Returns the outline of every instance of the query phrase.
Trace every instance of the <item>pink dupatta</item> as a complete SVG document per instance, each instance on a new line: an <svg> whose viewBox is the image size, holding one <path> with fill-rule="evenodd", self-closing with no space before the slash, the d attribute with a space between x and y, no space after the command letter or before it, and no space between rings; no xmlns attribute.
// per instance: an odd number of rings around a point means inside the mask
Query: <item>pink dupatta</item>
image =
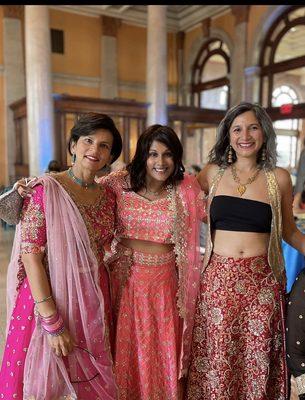
<svg viewBox="0 0 305 400"><path fill-rule="evenodd" d="M195 176L185 175L183 180L179 185L176 191L174 202L175 221L174 234L175 249L179 278L179 285L177 297L177 303L180 317L183 319L182 346L180 355L179 378L186 375L188 370L190 355L196 302L199 288L202 263L200 253L200 224L204 214L204 206L201 189Z"/></svg>
<svg viewBox="0 0 305 400"><path fill-rule="evenodd" d="M98 271L98 263L92 251L87 230L81 215L78 209L68 194L56 180L48 175L44 175L36 182L44 185L44 199L47 234L47 255L51 286L56 305L64 320L67 327L78 345L91 353L95 357L89 357L87 352L76 350L67 357L57 357L48 343L47 336L37 322L28 350L25 364L24 377L24 400L51 400L64 398L77 399L77 385L72 386L71 375L76 376L80 374L88 380L98 373L99 379L92 379L89 384L99 395L101 400L113 400L117 398L117 390L114 379L112 361L105 333L105 321L103 296L99 286ZM20 227L17 226L8 276L8 294L16 295L18 263L17 262L20 250ZM11 308L14 301L12 295L8 300L8 318L11 314ZM67 369L71 372L70 378Z"/></svg>

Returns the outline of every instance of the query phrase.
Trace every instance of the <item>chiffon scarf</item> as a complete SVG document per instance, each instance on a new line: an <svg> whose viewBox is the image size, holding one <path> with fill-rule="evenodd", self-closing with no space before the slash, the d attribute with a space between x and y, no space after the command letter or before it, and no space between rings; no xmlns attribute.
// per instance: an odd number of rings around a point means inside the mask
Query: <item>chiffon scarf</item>
<svg viewBox="0 0 305 400"><path fill-rule="evenodd" d="M87 351L73 351L68 357L57 357L48 342L47 337L37 319L36 324L27 353L24 374L24 399L51 400L64 398L77 399L77 391L72 385L68 370L85 377L88 381L98 373L100 379L94 379L89 382L90 386L97 392L102 400L112 400L117 398L117 389L114 379L112 360L105 336L105 319L103 295L99 287L98 270L98 263L91 248L88 233L81 215L75 204L67 193L55 179L48 175L44 175L36 182L44 185L44 201L47 238L47 260L53 297L66 326L78 345ZM17 227L8 274L8 318L10 318L16 294L18 265L21 239L19 223ZM87 350L95 357L88 357Z"/></svg>
<svg viewBox="0 0 305 400"><path fill-rule="evenodd" d="M200 230L201 222L205 212L205 204L203 198L203 193L195 176L185 174L183 181L180 183L176 191L175 206L175 219L174 234L175 250L178 269L179 283L177 303L180 317L183 319L182 340L179 364L179 378L187 375L189 364L196 303L199 287L202 264L200 252Z"/></svg>

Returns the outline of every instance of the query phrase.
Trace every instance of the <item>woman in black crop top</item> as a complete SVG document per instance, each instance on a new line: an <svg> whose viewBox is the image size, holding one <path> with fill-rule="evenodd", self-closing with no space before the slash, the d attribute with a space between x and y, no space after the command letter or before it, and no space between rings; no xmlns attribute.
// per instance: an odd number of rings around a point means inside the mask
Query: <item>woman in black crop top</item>
<svg viewBox="0 0 305 400"><path fill-rule="evenodd" d="M296 227L292 212L292 186L289 173L285 169L276 167L276 137L271 120L263 108L256 104L242 103L229 110L219 126L216 142L209 155L209 162L197 177L202 188L208 195L208 235L199 296L197 302L191 361L187 386L187 400L221 399L232 400L250 399L261 400L286 400L288 383L284 345L284 317L285 271L281 248L281 238L305 254L305 238Z"/></svg>

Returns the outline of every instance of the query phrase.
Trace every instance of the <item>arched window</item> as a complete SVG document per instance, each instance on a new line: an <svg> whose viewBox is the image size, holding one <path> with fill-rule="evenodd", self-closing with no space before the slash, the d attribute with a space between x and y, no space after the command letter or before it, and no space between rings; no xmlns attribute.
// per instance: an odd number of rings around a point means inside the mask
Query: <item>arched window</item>
<svg viewBox="0 0 305 400"><path fill-rule="evenodd" d="M228 109L230 97L230 90L228 74L230 73L230 53L228 47L221 39L211 38L202 46L197 56L194 64L192 68L191 93L191 104L198 107L224 110Z"/></svg>
<svg viewBox="0 0 305 400"><path fill-rule="evenodd" d="M277 137L277 145L278 161L278 165L287 168L294 168L296 165L297 143L298 137L298 119L286 119L284 120L279 120L274 122L274 127L276 131ZM284 104L298 104L299 102L298 97L295 91L290 86L286 85L282 85L273 90L272 96L272 107L280 107Z"/></svg>
<svg viewBox="0 0 305 400"><path fill-rule="evenodd" d="M261 75L260 98L260 103L266 107L272 107L274 89L280 86L292 84L300 86L304 86L305 78L305 48L304 44L305 30L305 6L291 6L287 11L277 18L271 27L264 41L260 58Z"/></svg>

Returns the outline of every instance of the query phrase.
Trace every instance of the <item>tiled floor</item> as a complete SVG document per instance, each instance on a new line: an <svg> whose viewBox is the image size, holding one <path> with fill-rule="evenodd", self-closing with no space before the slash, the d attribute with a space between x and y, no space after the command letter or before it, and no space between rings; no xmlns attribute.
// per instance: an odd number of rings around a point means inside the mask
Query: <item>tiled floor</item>
<svg viewBox="0 0 305 400"><path fill-rule="evenodd" d="M6 315L6 273L12 247L13 240L14 234L14 230L10 228L10 229L5 230L0 226L0 305L1 303L0 312L0 363L2 359L3 348L5 337ZM297 400L298 398L295 393L295 386L293 381L292 383L292 394L290 400Z"/></svg>

